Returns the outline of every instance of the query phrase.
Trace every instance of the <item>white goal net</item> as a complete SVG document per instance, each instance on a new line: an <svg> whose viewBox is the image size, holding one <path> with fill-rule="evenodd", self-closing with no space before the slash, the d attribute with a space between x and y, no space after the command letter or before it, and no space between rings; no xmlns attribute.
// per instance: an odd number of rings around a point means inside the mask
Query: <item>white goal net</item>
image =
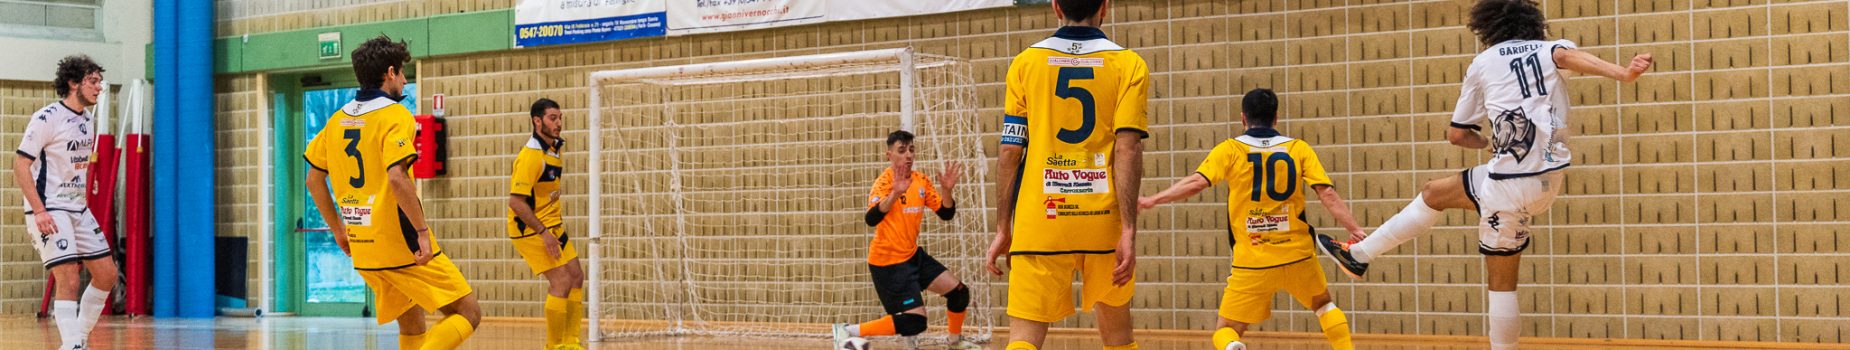
<svg viewBox="0 0 1850 350"><path fill-rule="evenodd" d="M927 214L919 244L969 285L973 296L965 328L967 337L987 338L998 305L989 305L987 276L980 263L990 235L989 179L969 65L954 58L914 53L909 49L882 50L595 72L589 78L590 174L590 312L594 338L666 335L827 336L829 323L865 321L882 315L865 261L874 230L863 222L869 188L887 164L883 153L886 134L902 128L916 133L916 168L935 178L947 160L961 162L967 169L953 195L959 207L955 220L941 221ZM926 294L933 326L944 326L943 299ZM922 340L942 339L942 328L934 328Z"/></svg>

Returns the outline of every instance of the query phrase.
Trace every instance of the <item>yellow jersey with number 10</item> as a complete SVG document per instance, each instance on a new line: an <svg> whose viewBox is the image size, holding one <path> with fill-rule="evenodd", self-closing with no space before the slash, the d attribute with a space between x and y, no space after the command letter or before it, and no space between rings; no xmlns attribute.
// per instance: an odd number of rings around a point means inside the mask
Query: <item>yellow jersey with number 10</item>
<svg viewBox="0 0 1850 350"><path fill-rule="evenodd" d="M1114 252L1121 222L1113 180L1113 153L1117 131L1134 131L1148 136L1146 112L1148 68L1141 56L1112 42L1098 28L1069 26L1014 57L1007 75L1005 111L1002 144L1025 146L1013 216L1012 254L1102 254Z"/></svg>
<svg viewBox="0 0 1850 350"><path fill-rule="evenodd" d="M403 163L409 176L409 164L417 158L414 141L417 126L412 115L406 108L375 90L362 90L360 98L345 105L331 117L321 130L309 143L303 157L312 166L327 172L333 198L350 243L355 270L384 270L414 266L417 234L398 207L398 199L392 190L387 169L393 165ZM433 234L432 254L440 253Z"/></svg>
<svg viewBox="0 0 1850 350"><path fill-rule="evenodd" d="M1236 268L1259 269L1273 268L1311 258L1314 252L1312 237L1314 231L1305 218L1306 192L1311 186L1332 184L1317 155L1308 143L1284 136L1269 128L1254 128L1237 138L1224 141L1212 150L1197 169L1197 173L1212 183L1226 182L1229 189L1228 205L1229 239L1233 251L1232 266Z"/></svg>

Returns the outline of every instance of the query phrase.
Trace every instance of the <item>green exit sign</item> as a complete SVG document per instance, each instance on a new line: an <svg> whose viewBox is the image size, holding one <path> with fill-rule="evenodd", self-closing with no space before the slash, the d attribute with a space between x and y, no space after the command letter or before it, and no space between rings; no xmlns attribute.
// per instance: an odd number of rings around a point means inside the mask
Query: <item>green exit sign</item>
<svg viewBox="0 0 1850 350"><path fill-rule="evenodd" d="M342 55L340 32L331 32L329 33L322 33L318 35L319 49L319 59L339 59Z"/></svg>

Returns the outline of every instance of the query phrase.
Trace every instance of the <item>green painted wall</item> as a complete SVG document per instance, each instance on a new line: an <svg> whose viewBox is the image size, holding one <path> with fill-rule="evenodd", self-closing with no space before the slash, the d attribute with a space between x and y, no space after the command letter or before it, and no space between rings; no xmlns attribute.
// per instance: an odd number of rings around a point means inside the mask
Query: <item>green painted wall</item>
<svg viewBox="0 0 1850 350"><path fill-rule="evenodd" d="M406 42L414 58L512 49L512 9L501 10L451 14L409 19L220 38L215 44L215 72L221 74L270 71L290 71L344 66L350 63L350 52L365 41L382 34ZM318 34L330 32L341 32L342 56L337 59L320 59L318 52Z"/></svg>

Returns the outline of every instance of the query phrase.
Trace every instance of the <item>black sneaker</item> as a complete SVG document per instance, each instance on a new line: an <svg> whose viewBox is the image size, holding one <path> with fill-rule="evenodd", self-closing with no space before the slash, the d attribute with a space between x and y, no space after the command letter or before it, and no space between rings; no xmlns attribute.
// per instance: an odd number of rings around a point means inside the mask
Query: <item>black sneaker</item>
<svg viewBox="0 0 1850 350"><path fill-rule="evenodd" d="M1349 247L1350 243L1344 242L1340 242L1333 238L1323 235L1316 235L1315 243L1319 249L1335 263L1339 270L1351 277L1353 279L1361 279L1366 272L1369 264L1356 261L1349 251Z"/></svg>

